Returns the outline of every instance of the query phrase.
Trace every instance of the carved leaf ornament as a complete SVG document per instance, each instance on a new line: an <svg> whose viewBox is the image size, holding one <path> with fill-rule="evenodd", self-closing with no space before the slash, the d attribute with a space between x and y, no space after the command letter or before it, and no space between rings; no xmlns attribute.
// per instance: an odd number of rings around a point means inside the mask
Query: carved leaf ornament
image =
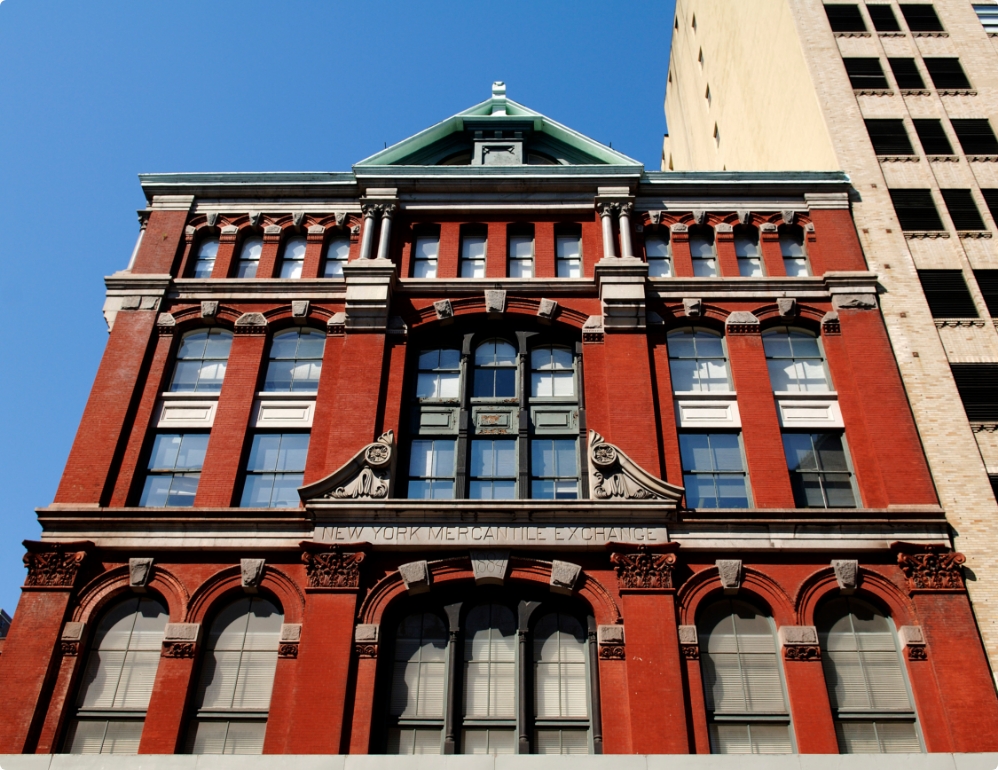
<svg viewBox="0 0 998 770"><path fill-rule="evenodd" d="M625 589L671 589L673 585L673 572L677 559L674 553L661 554L652 552L647 549L642 549L634 553L611 553L611 561L614 566L620 588Z"/></svg>
<svg viewBox="0 0 998 770"><path fill-rule="evenodd" d="M590 431L591 489L592 498L603 500L664 500L678 502L683 493L682 488L671 485L652 475L635 463L618 447L605 441L601 435L595 431Z"/></svg>
<svg viewBox="0 0 998 770"><path fill-rule="evenodd" d="M359 586L360 580L360 565L364 558L364 552L345 552L337 550L319 552L307 551L302 555L302 560L305 566L308 584L309 588L355 588Z"/></svg>
<svg viewBox="0 0 998 770"><path fill-rule="evenodd" d="M898 553L898 562L911 590L963 590L962 566L966 560L963 554L951 551L943 552L930 552L921 553Z"/></svg>
<svg viewBox="0 0 998 770"><path fill-rule="evenodd" d="M374 501L386 499L390 496L393 484L393 474L396 456L394 449L394 436L392 431L388 431L372 443L367 445L345 464L328 476L312 484L299 489L299 495L303 501L316 500L328 500Z"/></svg>

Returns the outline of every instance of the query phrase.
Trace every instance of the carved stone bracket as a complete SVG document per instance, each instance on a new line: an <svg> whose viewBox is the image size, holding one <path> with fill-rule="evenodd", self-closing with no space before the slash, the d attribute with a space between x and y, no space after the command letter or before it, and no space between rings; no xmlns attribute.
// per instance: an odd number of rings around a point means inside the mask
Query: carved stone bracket
<svg viewBox="0 0 998 770"><path fill-rule="evenodd" d="M753 313L746 311L735 311L730 314L726 320L725 325L726 334L735 334L739 335L754 334L760 333L761 328L759 319Z"/></svg>
<svg viewBox="0 0 998 770"><path fill-rule="evenodd" d="M781 626L778 635L783 648L783 652L785 660L804 661L815 661L821 659L821 654L816 627L812 626Z"/></svg>
<svg viewBox="0 0 998 770"><path fill-rule="evenodd" d="M625 638L623 625L598 625L597 630L597 639L599 647L599 659L604 660L625 660Z"/></svg>
<svg viewBox="0 0 998 770"><path fill-rule="evenodd" d="M354 635L355 651L359 658L377 658L378 653L379 633L379 626L376 624L360 624L356 626Z"/></svg>
<svg viewBox="0 0 998 770"><path fill-rule="evenodd" d="M926 642L922 630L921 626L907 625L899 627L898 632L899 638L906 651L906 655L909 660L922 661L927 660Z"/></svg>
<svg viewBox="0 0 998 770"><path fill-rule="evenodd" d="M93 544L89 541L83 541L64 543L53 543L33 541L23 541L27 552L23 557L23 563L28 570L28 574L24 584L24 588L60 588L71 589L76 583L88 553Z"/></svg>
<svg viewBox="0 0 998 770"><path fill-rule="evenodd" d="M589 317L582 327L583 344L602 344L604 341L604 329L602 316L594 316Z"/></svg>
<svg viewBox="0 0 998 770"><path fill-rule="evenodd" d="M794 645L784 647L784 657L786 660L799 661L818 661L822 658L819 645Z"/></svg>
<svg viewBox="0 0 998 770"><path fill-rule="evenodd" d="M85 630L85 623L81 622L65 622L60 638L60 650L63 655L70 656L75 656L79 654Z"/></svg>
<svg viewBox="0 0 998 770"><path fill-rule="evenodd" d="M367 445L345 464L328 476L298 490L301 501L320 500L378 501L390 497L393 486L394 469L396 456L393 431L388 431L372 443Z"/></svg>
<svg viewBox="0 0 998 770"><path fill-rule="evenodd" d="M332 549L304 540L301 544L304 550L302 560L306 569L308 588L328 588L355 589L359 587L360 579L360 565L366 555L362 552L346 552L336 548Z"/></svg>
<svg viewBox="0 0 998 770"><path fill-rule="evenodd" d="M661 553L653 552L646 548L641 548L635 552L629 553L616 552L611 554L610 560L613 565L617 576L619 588L623 590L667 590L673 588L673 573L677 558L675 553Z"/></svg>
<svg viewBox="0 0 998 770"><path fill-rule="evenodd" d="M678 638L680 646L680 652L683 658L689 660L698 660L700 656L697 627L694 625L680 625L678 628Z"/></svg>
<svg viewBox="0 0 998 770"><path fill-rule="evenodd" d="M821 321L822 334L840 334L841 332L840 318L837 312L833 311L830 311L824 315Z"/></svg>
<svg viewBox="0 0 998 770"><path fill-rule="evenodd" d="M282 626L278 650L279 657L288 658L297 658L302 628L301 624L283 624Z"/></svg>
<svg viewBox="0 0 998 770"><path fill-rule="evenodd" d="M962 567L966 560L963 554L951 550L946 546L928 546L904 543L892 543L891 548L897 555L897 562L906 579L908 591L930 590L928 591L964 590Z"/></svg>
<svg viewBox="0 0 998 770"><path fill-rule="evenodd" d="M682 497L683 489L667 483L644 470L615 445L605 442L602 436L595 431L589 430L590 476L591 497L601 500L662 500L669 501L676 505Z"/></svg>
<svg viewBox="0 0 998 770"><path fill-rule="evenodd" d="M169 658L193 658L196 653L197 643L200 635L201 625L196 623L168 623L165 630L162 646L162 656Z"/></svg>

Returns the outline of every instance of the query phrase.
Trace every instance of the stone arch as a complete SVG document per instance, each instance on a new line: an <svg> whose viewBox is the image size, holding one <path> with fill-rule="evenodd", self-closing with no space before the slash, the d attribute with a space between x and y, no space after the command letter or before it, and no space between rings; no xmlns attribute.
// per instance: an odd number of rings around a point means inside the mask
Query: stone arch
<svg viewBox="0 0 998 770"><path fill-rule="evenodd" d="M753 600L761 604L770 614L777 626L795 624L794 604L790 597L777 582L767 575L752 568L743 567L743 577L738 593L729 597ZM695 625L698 612L707 603L724 595L718 568L714 566L700 571L684 583L677 595L680 614L680 623L684 625Z"/></svg>
<svg viewBox="0 0 998 770"><path fill-rule="evenodd" d="M72 614L73 621L90 623L97 617L112 603L125 595L135 595L135 591L129 586L129 566L125 564L111 569L94 578L81 589L78 595L78 600ZM189 599L189 594L183 582L170 571L158 565L154 564L146 589L160 598L167 607L171 622L178 622L186 615Z"/></svg>
<svg viewBox="0 0 998 770"><path fill-rule="evenodd" d="M209 578L197 588L191 598L185 618L185 622L202 623L220 604L236 595L242 595L241 569L238 564L221 570ZM305 597L298 584L282 571L270 565L266 565L259 587L260 591L271 594L281 606L286 623L302 623L304 613Z"/></svg>
<svg viewBox="0 0 998 770"><path fill-rule="evenodd" d="M891 617L897 627L904 625L916 625L917 621L915 608L909 597L895 583L876 571L860 568L858 575L858 586L851 595L869 602L883 610ZM798 592L795 604L798 625L815 625L814 619L818 605L830 598L835 598L841 595L833 569L829 566L815 572L805 580Z"/></svg>

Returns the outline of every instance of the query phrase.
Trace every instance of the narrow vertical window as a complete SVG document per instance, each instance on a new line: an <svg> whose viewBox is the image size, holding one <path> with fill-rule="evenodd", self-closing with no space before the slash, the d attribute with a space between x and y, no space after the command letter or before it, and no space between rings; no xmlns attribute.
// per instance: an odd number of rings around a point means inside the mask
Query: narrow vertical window
<svg viewBox="0 0 998 770"><path fill-rule="evenodd" d="M739 226L734 229L734 245L739 268L739 274L743 277L758 277L764 275L759 242L759 233L757 228L749 226Z"/></svg>
<svg viewBox="0 0 998 770"><path fill-rule="evenodd" d="M714 604L705 611L698 624L704 685L709 722L708 726L712 754L787 754L793 752L789 715L773 621L748 603L725 599Z"/></svg>
<svg viewBox="0 0 998 770"><path fill-rule="evenodd" d="M727 362L722 337L717 333L701 329L688 328L670 332L667 338L673 391L678 392L726 392L730 390Z"/></svg>
<svg viewBox="0 0 998 770"><path fill-rule="evenodd" d="M745 508L749 505L746 476L739 435L734 433L681 433L680 438L680 450L687 504L692 509Z"/></svg>
<svg viewBox="0 0 998 770"><path fill-rule="evenodd" d="M224 609L210 626L196 697L196 716L188 732L188 752L192 754L262 754L264 738L277 662L283 614L270 600L260 597L246 597L237 600Z"/></svg>
<svg viewBox="0 0 998 770"><path fill-rule="evenodd" d="M159 600L151 597L130 597L113 606L102 617L98 625L80 684L75 713L69 724L65 737L63 751L70 754L137 754L146 714L162 650L162 642L169 617L166 608Z"/></svg>
<svg viewBox="0 0 998 770"><path fill-rule="evenodd" d="M834 433L784 433L783 440L796 506L812 508L855 507L855 499L851 474L842 435Z"/></svg>
<svg viewBox="0 0 998 770"><path fill-rule="evenodd" d="M348 237L338 236L331 239L327 245L323 271L323 278L344 278L343 266L348 262L350 248L350 241Z"/></svg>
<svg viewBox="0 0 998 770"><path fill-rule="evenodd" d="M590 754L589 725L588 658L586 635L579 620L568 614L558 612L544 615L537 622L534 629L533 655L534 661L534 752L540 754Z"/></svg>
<svg viewBox="0 0 998 770"><path fill-rule="evenodd" d="M471 443L470 480L469 499L511 500L516 498L516 478L517 474L516 453L516 441L509 439L475 439Z"/></svg>
<svg viewBox="0 0 998 770"><path fill-rule="evenodd" d="M301 279L307 244L307 239L303 236L295 236L288 239L285 244L281 264L279 277L286 279Z"/></svg>
<svg viewBox="0 0 998 770"><path fill-rule="evenodd" d="M436 278L439 248L439 231L432 233L426 232L422 233L417 232L413 246L412 257L413 264L412 273L414 278Z"/></svg>
<svg viewBox="0 0 998 770"><path fill-rule="evenodd" d="M487 236L485 230L477 227L467 227L462 229L461 243L460 270L459 274L461 278L484 278L486 269Z"/></svg>
<svg viewBox="0 0 998 770"><path fill-rule="evenodd" d="M187 433L183 434L159 434L155 436L150 456L147 474L139 502L139 507L189 507L193 506L208 443L209 433Z"/></svg>
<svg viewBox="0 0 998 770"><path fill-rule="evenodd" d="M509 278L532 278L534 274L534 237L532 228L511 228L508 237L508 264Z"/></svg>
<svg viewBox="0 0 998 770"><path fill-rule="evenodd" d="M399 625L396 633L389 710L390 723L388 731L387 754L442 754L448 647L448 632L441 618L431 612L409 615Z"/></svg>
<svg viewBox="0 0 998 770"><path fill-rule="evenodd" d="M309 433L292 433L278 434L262 433L253 435L245 476L241 507L260 507L264 508L297 507L300 501L297 490L302 484L309 443Z"/></svg>
<svg viewBox="0 0 998 770"><path fill-rule="evenodd" d="M237 265L236 274L236 278L255 278L262 252L263 240L262 236L249 236L243 240Z"/></svg>
<svg viewBox="0 0 998 770"><path fill-rule="evenodd" d="M579 495L579 470L576 439L538 439L531 440L531 499L577 499Z"/></svg>
<svg viewBox="0 0 998 770"><path fill-rule="evenodd" d="M820 608L816 616L824 673L841 753L919 753L923 751L916 718L892 621L872 605L854 597L841 597L828 602Z"/></svg>
<svg viewBox="0 0 998 770"><path fill-rule="evenodd" d="M325 338L325 334L313 329L304 328L291 330L275 334L271 342L269 359L264 384L264 392L313 392L317 391L321 369Z"/></svg>
<svg viewBox="0 0 998 770"><path fill-rule="evenodd" d="M210 278L213 270L219 246L219 241L218 237L207 237L201 241L198 247L197 256L192 273L192 277L197 278Z"/></svg>
<svg viewBox="0 0 998 770"><path fill-rule="evenodd" d="M411 447L408 490L408 499L453 499L455 495L455 441L451 439L418 439L412 441Z"/></svg>
<svg viewBox="0 0 998 770"><path fill-rule="evenodd" d="M782 258L785 271L788 276L804 276L811 275L804 247L804 231L799 225L782 225L778 232Z"/></svg>
<svg viewBox="0 0 998 770"><path fill-rule="evenodd" d="M645 242L646 255L648 265L649 277L669 277L673 276L671 242L668 234L646 237Z"/></svg>
<svg viewBox="0 0 998 770"><path fill-rule="evenodd" d="M829 390L828 378L825 369L824 360L817 338L807 332L787 327L778 327L766 331L763 336L763 343L773 390L777 392L825 392Z"/></svg>
<svg viewBox="0 0 998 770"><path fill-rule="evenodd" d="M516 396L517 355L514 346L501 340L490 340L478 346L475 352L474 363L474 387L472 395L476 398L511 398Z"/></svg>
<svg viewBox="0 0 998 770"><path fill-rule="evenodd" d="M462 754L514 754L516 745L516 626L513 612L508 607L497 604L486 604L474 608L467 614L464 650L463 727L461 736Z"/></svg>
<svg viewBox="0 0 998 770"><path fill-rule="evenodd" d="M437 349L422 352L419 356L416 389L416 397L420 399L433 398L456 399L460 394L460 351L455 349Z"/></svg>
<svg viewBox="0 0 998 770"><path fill-rule="evenodd" d="M232 333L224 329L214 328L194 331L184 336L176 356L176 362L169 392L218 393L222 387L232 340Z"/></svg>
<svg viewBox="0 0 998 770"><path fill-rule="evenodd" d="M567 227L556 230L556 269L557 277L578 278L582 276L581 244L581 230L577 227Z"/></svg>
<svg viewBox="0 0 998 770"><path fill-rule="evenodd" d="M717 276L717 258L715 246L714 232L713 228L706 226L694 226L689 228L689 244L693 265L694 276L701 277L710 277Z"/></svg>

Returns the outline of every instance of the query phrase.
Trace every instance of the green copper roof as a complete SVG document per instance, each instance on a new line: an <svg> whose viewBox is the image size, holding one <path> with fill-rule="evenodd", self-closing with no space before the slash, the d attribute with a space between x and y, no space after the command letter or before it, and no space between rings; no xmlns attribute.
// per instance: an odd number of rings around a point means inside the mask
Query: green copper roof
<svg viewBox="0 0 998 770"><path fill-rule="evenodd" d="M497 130L522 131L530 136L529 141L541 153L558 158L559 165L622 166L637 170L643 169L643 164L514 101L507 99L504 84L495 82L492 89L492 97L375 154L355 164L354 168L359 170L374 166L417 166L438 165L440 156L446 154L449 149L458 150L466 132L471 130L489 132Z"/></svg>

